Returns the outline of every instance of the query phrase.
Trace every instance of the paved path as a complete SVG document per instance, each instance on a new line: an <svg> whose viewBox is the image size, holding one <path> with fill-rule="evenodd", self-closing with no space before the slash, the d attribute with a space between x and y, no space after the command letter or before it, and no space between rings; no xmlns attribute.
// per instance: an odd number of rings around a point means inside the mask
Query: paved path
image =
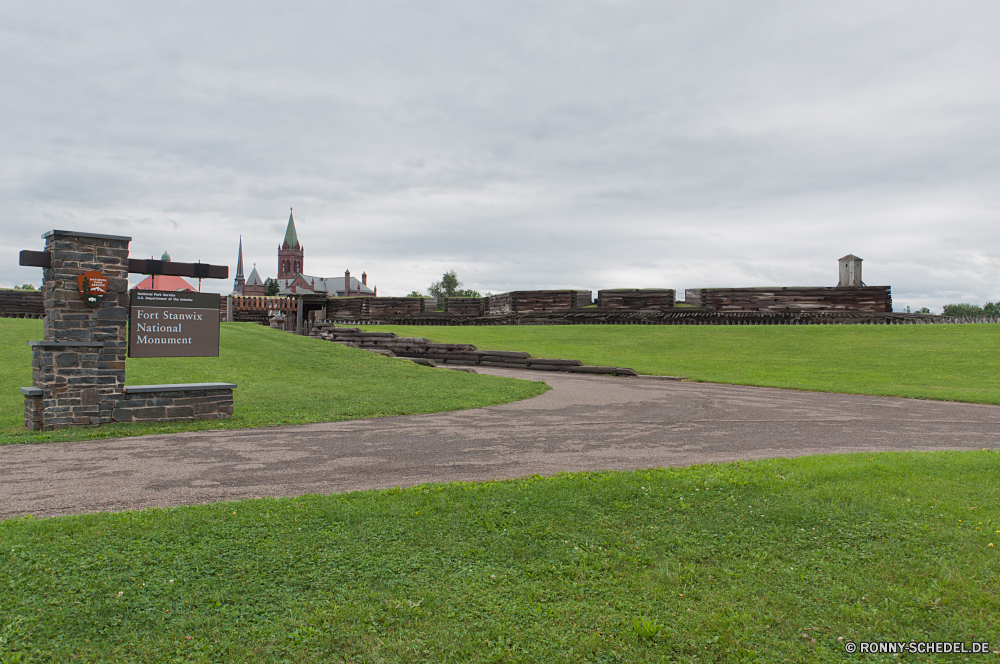
<svg viewBox="0 0 1000 664"><path fill-rule="evenodd" d="M497 369L489 373L547 381L554 389L539 397L516 403L468 411L249 430L198 432L109 440L0 447L0 518L29 514L40 516L170 506L255 497L327 493L444 481L507 478L564 471L641 468L821 453L882 450L979 449L1000 445L1000 407L644 379L561 374Z"/></svg>

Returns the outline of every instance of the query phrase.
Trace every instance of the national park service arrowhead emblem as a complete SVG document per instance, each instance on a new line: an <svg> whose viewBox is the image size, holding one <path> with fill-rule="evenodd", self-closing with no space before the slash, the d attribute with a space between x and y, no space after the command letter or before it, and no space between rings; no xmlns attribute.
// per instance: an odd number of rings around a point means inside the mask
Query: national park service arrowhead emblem
<svg viewBox="0 0 1000 664"><path fill-rule="evenodd" d="M90 307L96 307L107 292L108 282L108 278L103 276L101 272L97 271L87 271L78 276L78 281L79 289L84 300Z"/></svg>

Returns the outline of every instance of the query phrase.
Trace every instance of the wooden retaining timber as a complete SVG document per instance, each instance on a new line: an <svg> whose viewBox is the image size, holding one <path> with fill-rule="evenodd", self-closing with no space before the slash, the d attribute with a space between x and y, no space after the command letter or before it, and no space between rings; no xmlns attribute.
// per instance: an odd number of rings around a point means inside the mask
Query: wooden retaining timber
<svg viewBox="0 0 1000 664"><path fill-rule="evenodd" d="M359 328L338 326L332 320L316 321L309 332L311 336L353 347L417 361L428 366L443 366L470 367L477 366L524 369L573 373L609 374L619 376L636 376L636 372L631 368L600 366L584 366L577 360L533 358L527 352L483 350L469 344L452 344L431 342L425 338L401 337L389 332L363 332Z"/></svg>
<svg viewBox="0 0 1000 664"><path fill-rule="evenodd" d="M444 314L467 316L481 316L485 315L487 307L486 298L478 297L452 297L448 298L444 298Z"/></svg>
<svg viewBox="0 0 1000 664"><path fill-rule="evenodd" d="M579 324L614 325L787 325L838 324L928 324L997 323L998 319L988 317L954 318L921 314L892 313L878 308L892 308L889 287L846 287L841 288L721 289L688 289L683 307L667 307L674 291L667 289L611 289L598 291L599 308L580 308L582 302L589 302L589 291L519 291L481 298L449 298L444 301L445 311L433 311L425 298L386 298L364 297L330 298L323 301L323 310L317 310L317 301L307 312L302 332L308 333L314 319L322 322L324 309L327 317L341 325L556 325ZM234 298L234 320L251 320L266 324L273 313L285 313L296 319L298 298L238 297ZM724 308L714 310L706 306L691 306L698 303ZM732 306L757 308L732 310ZM577 305L562 310L567 303ZM285 329L298 329L294 323Z"/></svg>
<svg viewBox="0 0 1000 664"><path fill-rule="evenodd" d="M857 287L785 287L763 288L698 288L701 306L711 311L737 311L744 312L767 311L862 311L884 313L892 313L890 286L861 286Z"/></svg>
<svg viewBox="0 0 1000 664"><path fill-rule="evenodd" d="M41 291L21 290L0 290L0 318L21 318L38 319L43 318L45 313L43 297Z"/></svg>
<svg viewBox="0 0 1000 664"><path fill-rule="evenodd" d="M687 309L666 312L648 311L597 311L592 310L499 316L469 317L465 316L427 315L411 317L388 317L357 319L339 319L338 323L345 325L491 325L579 325L583 324L602 325L825 325L866 324L870 325L927 324L1000 323L1000 318L978 317L947 317L921 314L854 312L712 312Z"/></svg>
<svg viewBox="0 0 1000 664"><path fill-rule="evenodd" d="M706 306L702 296L702 289L685 289L685 299L683 303L690 306L694 306L703 308Z"/></svg>
<svg viewBox="0 0 1000 664"><path fill-rule="evenodd" d="M572 290L539 290L537 291L515 291L487 297L487 303L484 309L490 315L502 315L522 313L566 311L589 305L591 296L590 291Z"/></svg>
<svg viewBox="0 0 1000 664"><path fill-rule="evenodd" d="M511 314L514 311L512 303L512 293L501 293L503 294L491 295L486 298L485 314L489 316L502 316Z"/></svg>
<svg viewBox="0 0 1000 664"><path fill-rule="evenodd" d="M587 290L571 290L571 309L574 309L591 305L591 291Z"/></svg>
<svg viewBox="0 0 1000 664"><path fill-rule="evenodd" d="M393 297L348 297L328 298L326 302L327 316L332 318L380 316L404 316L417 315L424 312L425 303L423 298Z"/></svg>
<svg viewBox="0 0 1000 664"><path fill-rule="evenodd" d="M364 313L364 301L370 298L360 297L341 297L339 298L329 298L327 302L327 314L328 318L361 318L370 315Z"/></svg>
<svg viewBox="0 0 1000 664"><path fill-rule="evenodd" d="M671 289L608 289L598 291L597 308L604 310L666 310L673 309L675 304L675 291Z"/></svg>
<svg viewBox="0 0 1000 664"><path fill-rule="evenodd" d="M367 297L358 299L362 299L362 310L370 315L407 315L418 314L424 311L425 303L424 298L410 297Z"/></svg>

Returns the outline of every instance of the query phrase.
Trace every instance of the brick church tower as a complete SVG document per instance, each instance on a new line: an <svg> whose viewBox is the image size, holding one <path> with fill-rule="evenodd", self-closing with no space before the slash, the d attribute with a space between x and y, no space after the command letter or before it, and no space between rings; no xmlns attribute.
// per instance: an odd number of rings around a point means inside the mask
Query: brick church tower
<svg viewBox="0 0 1000 664"><path fill-rule="evenodd" d="M291 211L283 243L278 250L278 279L293 279L298 274L303 273L304 248L299 244L292 214Z"/></svg>

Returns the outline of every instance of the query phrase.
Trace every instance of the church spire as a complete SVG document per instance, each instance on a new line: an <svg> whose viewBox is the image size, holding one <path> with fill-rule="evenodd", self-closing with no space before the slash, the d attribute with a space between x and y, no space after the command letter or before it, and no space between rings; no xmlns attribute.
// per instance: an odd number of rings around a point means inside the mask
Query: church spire
<svg viewBox="0 0 1000 664"><path fill-rule="evenodd" d="M299 248L299 244L293 218L292 209L290 207L290 213L283 244L283 246L287 246L288 248L295 249Z"/></svg>
<svg viewBox="0 0 1000 664"><path fill-rule="evenodd" d="M243 259L242 246L242 238L240 234L239 247L238 258L236 270L236 279L240 279L244 277Z"/></svg>
<svg viewBox="0 0 1000 664"><path fill-rule="evenodd" d="M243 294L245 283L243 267L242 238L240 234L238 258L236 274L234 281L234 293L239 294Z"/></svg>

